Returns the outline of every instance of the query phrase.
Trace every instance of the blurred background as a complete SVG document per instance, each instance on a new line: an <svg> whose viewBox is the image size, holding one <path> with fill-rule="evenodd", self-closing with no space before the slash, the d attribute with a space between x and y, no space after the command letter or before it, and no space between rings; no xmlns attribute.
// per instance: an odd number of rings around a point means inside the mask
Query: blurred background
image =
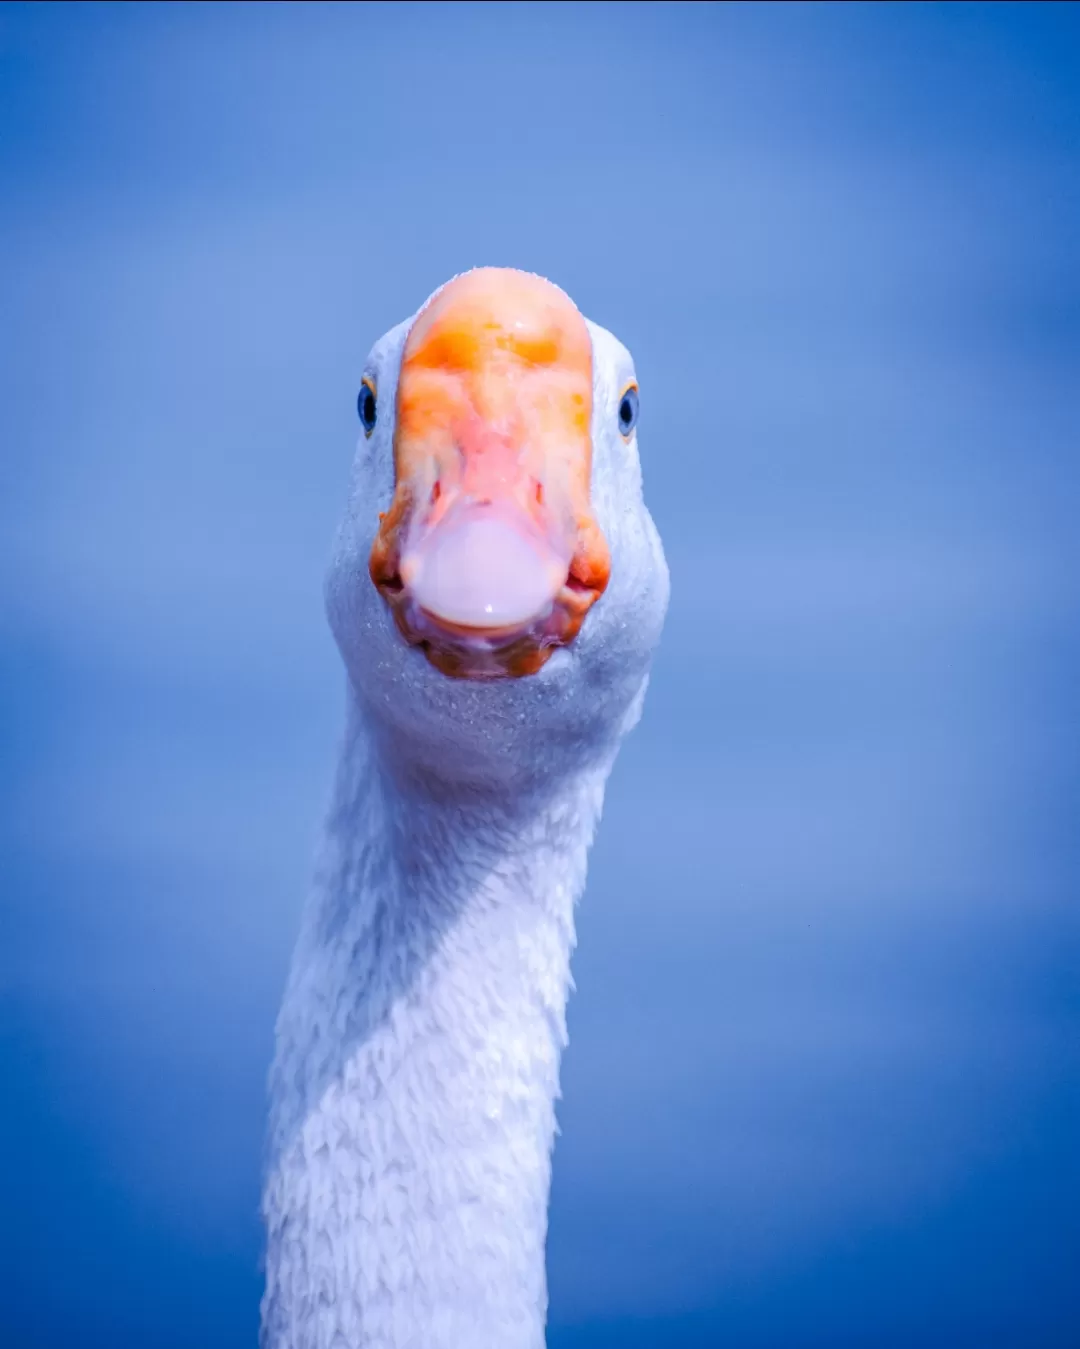
<svg viewBox="0 0 1080 1349"><path fill-rule="evenodd" d="M220 1349L255 1345L260 1284L259 1170L273 1024L333 767L344 680L322 613L321 580L357 440L355 393L368 345L452 274L476 264L511 264L549 275L636 353L647 496L671 560L674 599L645 717L617 765L581 914L549 1243L552 1349L616 1346L1078 1346L1080 1324L1080 8L1071 5L850 7L285 5L0 7L0 1345L15 1349Z"/></svg>

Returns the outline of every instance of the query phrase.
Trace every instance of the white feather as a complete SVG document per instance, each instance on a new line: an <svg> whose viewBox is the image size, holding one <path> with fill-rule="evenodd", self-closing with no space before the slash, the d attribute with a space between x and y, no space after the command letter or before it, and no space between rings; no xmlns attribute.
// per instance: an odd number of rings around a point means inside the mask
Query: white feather
<svg viewBox="0 0 1080 1349"><path fill-rule="evenodd" d="M612 580L575 641L533 676L487 684L446 679L400 639L366 571L373 533L392 492L393 397L409 320L377 342L364 369L378 388L378 425L357 450L350 500L326 583L328 614L348 671L346 728L331 808L277 1027L269 1155L263 1202L267 1231L267 1281L262 1310L263 1349L542 1349L547 1302L544 1259L551 1156L575 914L606 782L622 737L638 717L667 602L668 577L658 537L643 503L637 449L618 434L615 406L634 369L628 353L610 334L590 323L594 354L593 505L613 552Z"/></svg>

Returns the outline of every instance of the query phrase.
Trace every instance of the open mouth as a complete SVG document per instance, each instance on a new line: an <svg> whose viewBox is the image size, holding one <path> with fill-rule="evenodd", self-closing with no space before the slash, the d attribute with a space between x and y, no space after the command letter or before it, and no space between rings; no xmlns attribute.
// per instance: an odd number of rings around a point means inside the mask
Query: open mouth
<svg viewBox="0 0 1080 1349"><path fill-rule="evenodd" d="M575 560L561 557L535 531L508 520L497 508L489 505L460 509L404 556L399 563L372 575L405 641L421 650L433 666L450 677L486 680L524 676L540 670L555 649L572 641L602 589L575 571Z"/></svg>

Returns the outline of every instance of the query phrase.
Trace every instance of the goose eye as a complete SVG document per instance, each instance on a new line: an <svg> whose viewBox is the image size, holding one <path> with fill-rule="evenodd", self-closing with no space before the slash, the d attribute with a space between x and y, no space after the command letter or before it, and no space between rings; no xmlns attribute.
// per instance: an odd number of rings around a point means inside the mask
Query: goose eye
<svg viewBox="0 0 1080 1349"><path fill-rule="evenodd" d="M629 437L637 422L639 409L639 394L636 386L632 385L623 392L619 403L618 412L618 424L621 435L625 438Z"/></svg>
<svg viewBox="0 0 1080 1349"><path fill-rule="evenodd" d="M358 413L366 435L370 436L376 424L377 404L375 389L373 384L369 379L364 378L358 397Z"/></svg>

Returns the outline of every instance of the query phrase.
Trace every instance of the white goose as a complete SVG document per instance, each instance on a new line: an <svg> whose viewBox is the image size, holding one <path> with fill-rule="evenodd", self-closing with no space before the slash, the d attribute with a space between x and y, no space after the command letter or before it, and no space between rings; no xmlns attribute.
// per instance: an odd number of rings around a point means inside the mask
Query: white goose
<svg viewBox="0 0 1080 1349"><path fill-rule="evenodd" d="M263 1205L268 1234L263 1349L542 1349L547 1299L544 1260L550 1168L575 912L607 779L622 738L638 719L667 603L669 579L660 541L643 501L636 443L637 387L630 353L548 281L493 267L458 276L373 347L358 400L364 431L326 588L328 616L348 673L346 727L331 808L277 1027L269 1162Z"/></svg>

